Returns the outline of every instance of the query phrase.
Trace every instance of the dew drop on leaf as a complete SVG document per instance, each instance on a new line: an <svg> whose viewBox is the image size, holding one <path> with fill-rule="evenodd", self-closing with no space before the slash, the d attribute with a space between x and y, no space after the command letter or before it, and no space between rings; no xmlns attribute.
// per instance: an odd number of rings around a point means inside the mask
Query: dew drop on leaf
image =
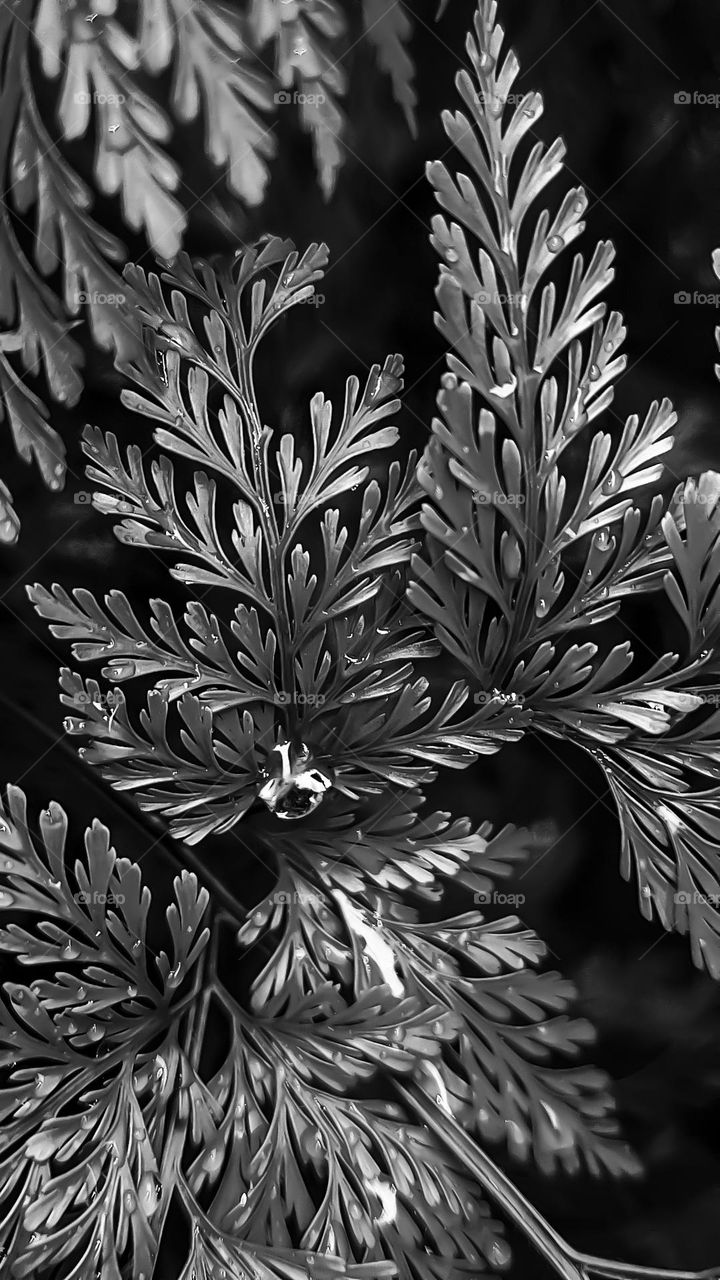
<svg viewBox="0 0 720 1280"><path fill-rule="evenodd" d="M549 237L546 242L548 250L552 253L558 253L564 246L565 242L562 236L555 234Z"/></svg>
<svg viewBox="0 0 720 1280"><path fill-rule="evenodd" d="M445 256L448 263L453 264L457 263L459 261L457 252L451 248L446 250Z"/></svg>
<svg viewBox="0 0 720 1280"><path fill-rule="evenodd" d="M138 1201L147 1217L152 1216L157 1209L162 1193L162 1187L159 1179L156 1174L146 1173L141 1178L138 1188Z"/></svg>
<svg viewBox="0 0 720 1280"><path fill-rule="evenodd" d="M589 377L591 381L596 381L601 377L601 372L599 368L596 364L592 364L589 371Z"/></svg>
<svg viewBox="0 0 720 1280"><path fill-rule="evenodd" d="M0 891L0 908L13 906L14 901L13 895L5 891Z"/></svg>
<svg viewBox="0 0 720 1280"><path fill-rule="evenodd" d="M611 469L603 482L601 488L602 495L609 496L617 492L622 487L623 477L616 469Z"/></svg>
<svg viewBox="0 0 720 1280"><path fill-rule="evenodd" d="M510 1248L505 1241L496 1240L491 1247L488 1254L488 1260L492 1266L500 1268L505 1268L511 1263L511 1253Z"/></svg>
<svg viewBox="0 0 720 1280"><path fill-rule="evenodd" d="M541 597L536 601L535 612L537 617L541 618L546 616L549 610L549 605L546 599Z"/></svg>
<svg viewBox="0 0 720 1280"><path fill-rule="evenodd" d="M494 395L502 399L506 399L513 393L517 386L517 379L514 373L511 372L508 381L501 383L497 383L489 388L489 393Z"/></svg>

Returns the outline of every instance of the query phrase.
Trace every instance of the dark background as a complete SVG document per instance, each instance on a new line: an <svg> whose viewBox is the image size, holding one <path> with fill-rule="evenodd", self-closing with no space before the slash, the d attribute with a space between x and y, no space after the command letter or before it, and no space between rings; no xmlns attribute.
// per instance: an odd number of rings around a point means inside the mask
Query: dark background
<svg viewBox="0 0 720 1280"><path fill-rule="evenodd" d="M720 1004L717 987L692 969L686 943L641 920L633 888L619 880L619 828L599 775L583 756L533 739L436 784L438 806L502 822L553 821L559 837L515 887L527 895L522 917L550 943L553 963L579 984L579 1007L599 1028L595 1058L612 1072L627 1132L648 1166L644 1183L615 1185L555 1179L515 1170L519 1182L561 1233L582 1249L650 1265L692 1269L720 1263ZM627 318L629 368L619 382L614 409L618 419L645 411L653 398L670 395L679 413L678 444L669 459L670 478L720 464L715 428L720 395L714 376L716 307L710 303L676 304L677 291L720 292L710 262L720 239L720 108L675 102L677 92L720 92L720 11L707 0L603 0L531 4L505 0L501 18L524 68L518 88L542 90L547 110L536 130L548 143L559 132L566 140L571 181L587 187L591 205L583 248L588 257L597 238L612 238L617 248L617 276L609 301ZM419 134L414 142L367 50L356 44L349 53L348 155L333 198L325 205L314 179L310 147L289 112L281 113L278 159L267 204L250 218L233 204L189 131L175 140L193 212L187 249L206 255L268 230L304 243L325 238L332 252L321 307L298 308L276 344L263 407L265 420L281 427L300 420L310 395L320 388L339 397L346 377L397 350L406 355L408 388L400 421L403 447L422 445L431 419L444 351L431 323L436 266L427 238L433 205L423 166L448 152L438 113L455 102L453 82L474 8L467 0L454 0L439 22L418 3L412 52L418 68ZM69 655L34 618L22 589L27 581L125 589L133 601L169 592L163 564L115 543L110 523L74 499L84 486L78 433L86 420L143 443L150 424L121 410L117 397L119 381L107 357L88 351L87 392L78 408L51 416L67 442L70 471L63 495L48 494L4 444L3 474L12 488L24 526L18 546L0 551L2 695L0 778L22 784L36 807L55 797L79 828L96 813L111 824L119 851L138 858L156 835L79 763L62 739L62 711L56 693L57 668ZM532 1280L548 1273L519 1242L514 1274ZM152 261L109 208L106 222L149 267ZM546 193L552 206L562 195L561 178ZM229 841L225 857L242 857Z"/></svg>

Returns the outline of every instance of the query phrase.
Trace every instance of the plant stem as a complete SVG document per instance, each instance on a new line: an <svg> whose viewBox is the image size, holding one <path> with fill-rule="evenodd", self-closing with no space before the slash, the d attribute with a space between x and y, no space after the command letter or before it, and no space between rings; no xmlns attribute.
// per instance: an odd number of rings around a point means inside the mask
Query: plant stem
<svg viewBox="0 0 720 1280"><path fill-rule="evenodd" d="M397 1085L398 1092L463 1164L486 1192L563 1280L590 1280L593 1276L607 1280L719 1280L720 1266L699 1272L646 1267L602 1258L579 1252L566 1242L519 1190L512 1181L473 1140L450 1114L433 1106L423 1092L415 1085Z"/></svg>

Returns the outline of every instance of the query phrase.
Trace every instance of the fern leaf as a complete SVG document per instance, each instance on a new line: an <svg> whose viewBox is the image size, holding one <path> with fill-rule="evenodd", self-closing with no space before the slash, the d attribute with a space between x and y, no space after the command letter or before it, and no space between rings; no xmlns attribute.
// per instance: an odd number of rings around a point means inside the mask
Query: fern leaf
<svg viewBox="0 0 720 1280"><path fill-rule="evenodd" d="M259 1016L242 1007L221 979L206 923L208 895L187 872L175 879L176 902L167 910L168 948L152 958L146 934L151 900L138 867L113 853L106 828L95 822L86 835L86 854L72 863L66 851L67 819L55 803L41 816L39 836L31 835L21 791L10 789L0 828L3 921L0 950L38 975L30 985L7 980L0 1003L0 1106L5 1118L0 1154L3 1177L0 1247L14 1274L46 1276L57 1265L88 1280L101 1268L109 1275L152 1273L176 1208L195 1224L182 1275L200 1267L214 1278L224 1266L261 1279L293 1280L301 1274L356 1277L438 1275L431 1254L455 1260L463 1275L482 1260L507 1263L510 1251L474 1187L426 1129L412 1123L398 1104L355 1101L348 1088L373 1077L384 1062L411 1076L419 1060L439 1054L433 1007L410 997L394 1001L385 987L363 987L346 1002L333 984L320 985L282 1010L278 1001L266 1002ZM203 1036L211 1016L223 1017L229 1028L229 1053L203 1077L198 1068ZM453 1035L451 1018L444 1018L446 1039ZM415 1212L419 1195L425 1206L421 1221Z"/></svg>
<svg viewBox="0 0 720 1280"><path fill-rule="evenodd" d="M643 912L690 934L695 962L719 972L714 901L717 875L710 849L716 757L712 723L687 733L717 684L709 656L717 631L717 482L713 474L688 482L667 510L660 495L637 507L633 495L659 481L675 415L668 401L651 405L644 419L630 416L618 440L606 431L589 435L590 425L611 405L613 381L624 367L622 320L598 299L612 278L612 245L600 244L588 264L578 254L571 260L564 297L558 302L556 264L584 230L585 194L574 188L564 195L555 214L534 205L562 169L563 143L530 145L528 135L543 110L538 94L511 94L519 69L513 52L505 53L493 0L481 0L468 51L472 72L460 72L456 83L466 111L444 116L445 130L473 173L452 175L441 163L429 167L438 202L454 221L435 218L432 239L441 257L438 324L451 349L438 400L440 415L418 471L428 501L423 510L426 555L414 557L409 599L431 622L440 641L498 700L517 705L533 728L574 741L604 768L623 820L623 874L637 870ZM665 653L643 672L629 642L606 646L601 625L599 643L575 642L575 632L617 617L628 596L663 592L685 627L687 653ZM663 792L660 798L643 777L643 759ZM696 809L697 821L682 817L685 800Z"/></svg>
<svg viewBox="0 0 720 1280"><path fill-rule="evenodd" d="M395 99L403 110L411 133L415 136L417 131L415 110L417 101L414 85L414 66L406 47L412 35L412 23L404 6L395 0L363 0L363 21L368 40L375 46L379 66L389 74Z"/></svg>
<svg viewBox="0 0 720 1280"><path fill-rule="evenodd" d="M477 755L522 735L523 710L491 699L469 707L469 690L458 682L438 704L414 664L435 652L403 598L408 562L419 542L414 459L391 465L386 490L368 479L368 454L394 446L398 431L386 421L397 409L403 364L396 355L373 367L365 385L350 377L342 413L334 423L331 404L319 393L310 403L311 451L288 433L277 442L262 422L251 373L255 352L281 315L311 295L327 259L324 246L312 245L301 258L287 243L272 238L215 269L180 256L176 269L160 278L127 270L145 328L147 353L126 369L146 394L125 393L125 405L161 423L154 433L157 446L203 467L184 496L178 490L172 458L163 454L147 469L137 446L122 457L116 438L88 428L84 439L89 479L105 487L94 499L98 511L123 517L116 531L123 542L185 556L170 572L188 586L221 587L236 598L230 612L209 619L199 602L190 602L181 630L161 602L153 602L150 623L140 624L123 596L109 594L103 607L87 593L33 587L30 596L57 636L75 641L74 656L82 661L105 661L104 676L120 681L157 676L137 729L122 695L113 691L113 714L105 712L106 697L94 680L86 687L69 672L62 685L67 706L84 699L85 715L67 721L68 732L93 735L96 744L85 754L115 785L135 791L140 804L172 815L174 834L193 840L235 824L258 799L276 804L306 784L271 777L287 742L312 760L308 766L349 796L380 791L387 782L411 788L431 779L438 763L464 767ZM333 503L365 484L359 510L348 528ZM234 489L237 496L225 518L220 507ZM181 750L174 743L173 721L178 713ZM189 302L201 308L190 323Z"/></svg>

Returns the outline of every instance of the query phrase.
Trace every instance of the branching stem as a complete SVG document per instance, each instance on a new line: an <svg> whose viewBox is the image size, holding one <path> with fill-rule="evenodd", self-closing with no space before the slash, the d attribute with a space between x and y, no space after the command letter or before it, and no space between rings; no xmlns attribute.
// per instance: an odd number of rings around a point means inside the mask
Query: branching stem
<svg viewBox="0 0 720 1280"><path fill-rule="evenodd" d="M655 1280L719 1280L720 1266L702 1271L670 1270L605 1259L578 1251L565 1241L519 1190L508 1176L469 1136L448 1112L432 1105L424 1093L416 1085L397 1085L398 1091L413 1110L424 1118L426 1123L463 1164L487 1195L500 1206L504 1214L523 1234L562 1280Z"/></svg>

